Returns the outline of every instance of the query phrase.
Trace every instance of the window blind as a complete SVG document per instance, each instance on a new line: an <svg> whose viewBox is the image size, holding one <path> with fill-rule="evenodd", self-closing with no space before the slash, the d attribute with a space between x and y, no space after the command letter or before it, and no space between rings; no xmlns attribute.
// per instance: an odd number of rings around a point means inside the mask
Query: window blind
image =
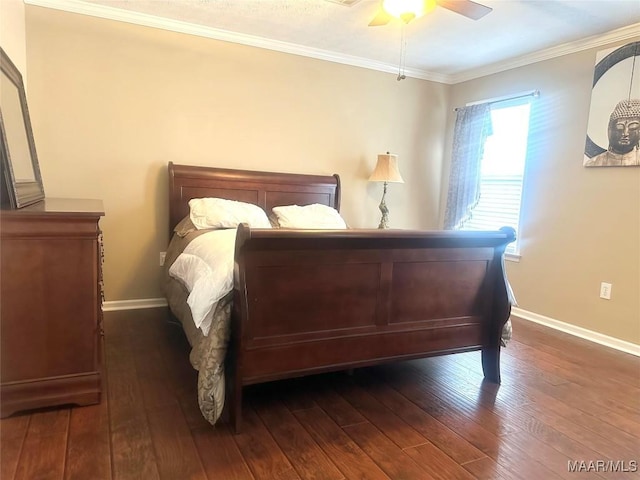
<svg viewBox="0 0 640 480"><path fill-rule="evenodd" d="M522 175L486 175L481 178L480 190L481 190L479 202L473 210L471 218L461 228L472 230L496 230L504 226L509 226L518 231L523 180ZM516 241L507 247L506 253L516 253Z"/></svg>

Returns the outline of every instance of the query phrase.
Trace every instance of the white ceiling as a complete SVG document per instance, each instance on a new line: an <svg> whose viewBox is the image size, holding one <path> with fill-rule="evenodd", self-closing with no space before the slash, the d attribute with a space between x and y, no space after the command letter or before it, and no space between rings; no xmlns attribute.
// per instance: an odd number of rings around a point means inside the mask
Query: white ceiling
<svg viewBox="0 0 640 480"><path fill-rule="evenodd" d="M387 71L398 71L403 23L399 19L384 26L372 27L367 26L380 6L380 0L360 0L350 7L327 0L25 0L26 3L185 32ZM406 74L410 76L454 83L489 73L609 42L640 36L640 0L477 0L494 10L477 22L441 7L406 26Z"/></svg>

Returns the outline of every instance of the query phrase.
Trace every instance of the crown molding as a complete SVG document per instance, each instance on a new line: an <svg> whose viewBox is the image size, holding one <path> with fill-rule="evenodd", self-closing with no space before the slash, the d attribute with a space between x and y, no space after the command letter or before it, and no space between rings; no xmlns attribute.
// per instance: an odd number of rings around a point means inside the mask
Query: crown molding
<svg viewBox="0 0 640 480"><path fill-rule="evenodd" d="M640 23L631 25L614 30L601 35L597 35L535 52L531 54L523 55L518 58L496 63L486 66L449 76L450 83L455 84L512 69L562 56L613 43L640 37Z"/></svg>
<svg viewBox="0 0 640 480"><path fill-rule="evenodd" d="M25 4L53 9L160 29L276 51L394 74L398 74L398 66L391 64L325 50L313 48L251 35L238 33L155 16L101 5L87 3L80 0L24 0ZM509 60L455 74L441 74L418 69L407 69L404 73L408 77L448 84L454 84L497 73L507 70L612 43L639 37L640 22L607 33L568 43Z"/></svg>
<svg viewBox="0 0 640 480"><path fill-rule="evenodd" d="M389 73L397 74L398 66L368 59L294 44L251 35L233 32L155 16L101 5L90 4L77 0L24 0L25 4L54 9L79 14L155 28L228 42L240 44L333 62ZM404 73L408 77L422 79L442 83L448 83L448 75L435 74L417 69L406 69Z"/></svg>

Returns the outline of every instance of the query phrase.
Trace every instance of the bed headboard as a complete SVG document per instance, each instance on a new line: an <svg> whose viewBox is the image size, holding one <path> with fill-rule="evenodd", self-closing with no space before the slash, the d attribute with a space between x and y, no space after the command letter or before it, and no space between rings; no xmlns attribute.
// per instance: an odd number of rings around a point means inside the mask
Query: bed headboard
<svg viewBox="0 0 640 480"><path fill-rule="evenodd" d="M316 203L327 205L339 210L340 204L340 180L338 175L328 176L252 171L197 166L177 165L170 161L168 165L169 181L169 212L170 232L189 212L188 202L193 198L214 197L256 204L269 213L274 206L289 205L306 205Z"/></svg>

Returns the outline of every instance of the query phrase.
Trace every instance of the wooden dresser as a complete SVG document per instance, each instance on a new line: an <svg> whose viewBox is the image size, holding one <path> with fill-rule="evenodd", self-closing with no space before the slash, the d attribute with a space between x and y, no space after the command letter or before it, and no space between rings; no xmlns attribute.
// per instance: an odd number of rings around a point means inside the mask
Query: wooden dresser
<svg viewBox="0 0 640 480"><path fill-rule="evenodd" d="M102 301L101 236L99 221L104 212L102 200L57 199L51 198L20 210L0 210L0 416L5 417L21 410L65 404L85 405L100 402L101 388Z"/></svg>

